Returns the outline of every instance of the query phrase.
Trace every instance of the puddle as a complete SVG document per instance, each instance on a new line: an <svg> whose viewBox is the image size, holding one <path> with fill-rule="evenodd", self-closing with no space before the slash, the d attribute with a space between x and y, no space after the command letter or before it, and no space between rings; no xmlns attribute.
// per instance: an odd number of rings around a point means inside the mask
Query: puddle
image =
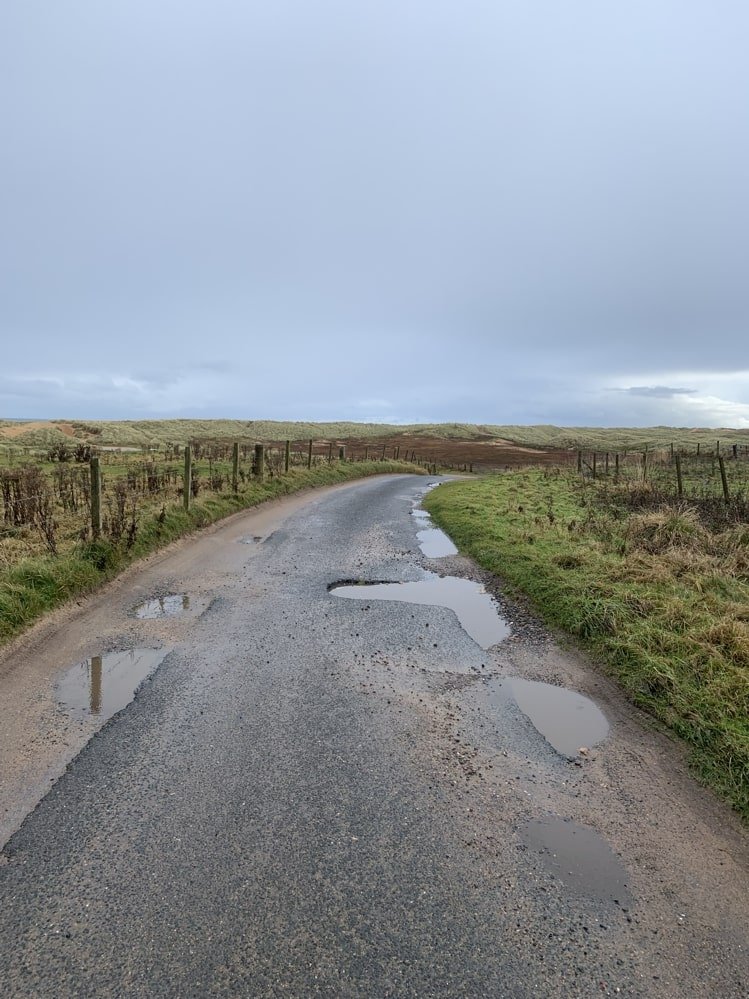
<svg viewBox="0 0 749 999"><path fill-rule="evenodd" d="M411 516L415 518L420 528L417 533L417 537L422 553L429 558L441 558L456 555L458 550L449 537L440 529L434 527L429 513L416 506L411 512Z"/></svg>
<svg viewBox="0 0 749 999"><path fill-rule="evenodd" d="M605 841L594 831L569 821L553 818L530 821L523 829L522 839L528 848L539 855L544 864L564 885L582 894L599 901L616 903L627 908L633 899L628 887L629 877L621 862Z"/></svg>
<svg viewBox="0 0 749 999"><path fill-rule="evenodd" d="M190 597L185 594L172 594L167 596L152 599L138 606L135 610L135 616L139 619L155 619L175 616L190 609Z"/></svg>
<svg viewBox="0 0 749 999"><path fill-rule="evenodd" d="M608 721L601 711L589 698L568 689L545 683L510 677L503 680L498 692L493 696L505 701L512 699L529 719L537 730L558 753L569 758L575 758L583 747L589 748L605 739L609 731Z"/></svg>
<svg viewBox="0 0 749 999"><path fill-rule="evenodd" d="M457 554L457 549L449 537L440 528L429 528L417 532L417 538L423 554L429 558L440 558L455 555Z"/></svg>
<svg viewBox="0 0 749 999"><path fill-rule="evenodd" d="M364 600L387 600L443 607L454 611L462 627L482 648L487 649L506 638L510 633L510 627L499 614L496 602L485 590L482 585L466 579L455 577L439 577L431 573L428 579L413 582L347 583L334 585L328 588L332 594L346 598Z"/></svg>
<svg viewBox="0 0 749 999"><path fill-rule="evenodd" d="M239 539L239 542L243 544L251 545L260 543L262 540L262 536L252 535L254 536L246 536Z"/></svg>
<svg viewBox="0 0 749 999"><path fill-rule="evenodd" d="M71 667L55 685L55 694L61 706L77 717L97 716L103 721L127 705L133 698L136 690L142 681L152 674L168 654L168 649L133 648L128 650L93 657Z"/></svg>

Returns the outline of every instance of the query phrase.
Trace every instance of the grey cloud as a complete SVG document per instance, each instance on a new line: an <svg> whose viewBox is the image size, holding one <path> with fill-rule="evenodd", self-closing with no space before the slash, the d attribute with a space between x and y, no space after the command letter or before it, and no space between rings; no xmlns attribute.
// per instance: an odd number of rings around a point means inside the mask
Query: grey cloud
<svg viewBox="0 0 749 999"><path fill-rule="evenodd" d="M741 362L749 314L749 197L744 179L749 172L749 68L744 53L749 8L735 0L708 5L659 0L571 8L552 0L531 5L485 0L456 4L440 0L319 0L315 4L188 0L45 3L40 0L7 0L0 42L0 116L5 144L0 169L0 337L3 374L29 378L52 372L64 382L60 391L25 383L28 408L69 406L81 415L196 413L250 416L393 414L409 419L571 422L649 419L651 392L683 371L722 371ZM0 391L0 409L19 411L17 382ZM613 383L635 385L627 394L597 391ZM131 379L133 388L107 389L111 378Z"/></svg>
<svg viewBox="0 0 749 999"><path fill-rule="evenodd" d="M697 395L697 390L688 388L672 387L660 385L654 385L650 386L634 386L616 390L635 396L666 399L676 396L693 395Z"/></svg>

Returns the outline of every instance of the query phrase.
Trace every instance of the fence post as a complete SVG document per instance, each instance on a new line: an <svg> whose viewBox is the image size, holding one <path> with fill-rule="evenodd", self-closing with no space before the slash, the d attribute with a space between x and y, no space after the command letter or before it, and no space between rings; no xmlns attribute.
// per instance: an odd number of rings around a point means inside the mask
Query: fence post
<svg viewBox="0 0 749 999"><path fill-rule="evenodd" d="M642 477L643 483L647 481L647 460L648 454L647 447L643 453L642 460Z"/></svg>
<svg viewBox="0 0 749 999"><path fill-rule="evenodd" d="M716 442L716 455L718 455L719 456L721 452L720 447L720 442L719 438Z"/></svg>
<svg viewBox="0 0 749 999"><path fill-rule="evenodd" d="M192 451L190 445L186 445L184 451L184 465L183 488L183 505L185 510L189 512L192 492Z"/></svg>
<svg viewBox="0 0 749 999"><path fill-rule="evenodd" d="M677 453L675 456L675 460L677 483L677 489L678 497L681 501L683 497L683 485L681 463L680 457Z"/></svg>
<svg viewBox="0 0 749 999"><path fill-rule="evenodd" d="M719 454L718 458L724 499L727 504L730 498L727 479L723 457Z"/></svg>
<svg viewBox="0 0 749 999"><path fill-rule="evenodd" d="M381 461L385 461L386 449L386 444L383 444L382 452Z"/></svg>
<svg viewBox="0 0 749 999"><path fill-rule="evenodd" d="M308 448L307 468L311 469L312 465L313 449L313 440L310 438Z"/></svg>
<svg viewBox="0 0 749 999"><path fill-rule="evenodd" d="M286 440L285 444L285 448L284 467L285 473L288 473L290 468L290 450L291 444L290 440Z"/></svg>
<svg viewBox="0 0 749 999"><path fill-rule="evenodd" d="M614 474L615 478L615 482L618 482L619 478L619 454L618 451L615 455L615 470Z"/></svg>
<svg viewBox="0 0 749 999"><path fill-rule="evenodd" d="M99 457L91 457L90 464L91 496L91 517L92 537L96 539L100 538L102 527L101 486L101 471Z"/></svg>
<svg viewBox="0 0 749 999"><path fill-rule="evenodd" d="M368 461L369 446L365 446L364 459L365 462Z"/></svg>
<svg viewBox="0 0 749 999"><path fill-rule="evenodd" d="M578 448L577 453L577 469L578 473L582 473L582 450Z"/></svg>
<svg viewBox="0 0 749 999"><path fill-rule="evenodd" d="M592 478L596 480L597 474L597 455L595 451L593 451L592 456Z"/></svg>
<svg viewBox="0 0 749 999"><path fill-rule="evenodd" d="M254 450L253 473L259 483L264 481L265 451L264 444L255 444Z"/></svg>
<svg viewBox="0 0 749 999"><path fill-rule="evenodd" d="M239 446L238 442L233 443L232 462L232 487L235 494L238 492L239 453Z"/></svg>
<svg viewBox="0 0 749 999"><path fill-rule="evenodd" d="M605 464L604 468L605 474L607 477L609 473L609 452L605 452Z"/></svg>
<svg viewBox="0 0 749 999"><path fill-rule="evenodd" d="M346 459L346 447L344 446L340 446L339 449L339 461L344 462Z"/></svg>

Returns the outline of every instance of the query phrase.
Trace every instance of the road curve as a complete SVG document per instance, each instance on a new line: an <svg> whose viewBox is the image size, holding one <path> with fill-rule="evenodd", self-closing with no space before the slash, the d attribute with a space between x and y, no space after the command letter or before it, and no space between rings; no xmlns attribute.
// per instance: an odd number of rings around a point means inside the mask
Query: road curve
<svg viewBox="0 0 749 999"><path fill-rule="evenodd" d="M0 659L0 697L6 692L5 818L16 827L45 784L50 788L9 839L0 864L0 992L4 997L411 996L746 996L749 977L749 852L746 835L727 811L687 776L681 750L631 707L582 657L559 646L526 612L461 556L429 561L419 552L411 509L426 485L418 476L387 476L312 494L288 504L242 515L130 572L106 592L41 626ZM427 569L477 579L493 589L512 630L509 638L485 652L445 608L334 597L327 588L340 580L418 581ZM131 703L92 735L91 720L72 718L51 701L59 670L91 655L134 646L168 649L168 654ZM511 697L497 696L507 676L565 685L592 698L612 726L607 739L572 759L555 752ZM170 592L190 594L194 611L161 620L137 620L131 611L142 599ZM538 830L562 821L585 847L568 861L538 843ZM25 726L30 752L10 746ZM621 890L611 888L611 872L624 872ZM32 731L46 719L53 735Z"/></svg>

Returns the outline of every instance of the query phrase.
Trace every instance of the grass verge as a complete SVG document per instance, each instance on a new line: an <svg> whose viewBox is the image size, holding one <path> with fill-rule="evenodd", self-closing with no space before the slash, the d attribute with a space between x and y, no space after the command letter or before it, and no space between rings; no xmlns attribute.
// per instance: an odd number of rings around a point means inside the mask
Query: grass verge
<svg viewBox="0 0 749 999"><path fill-rule="evenodd" d="M690 745L690 762L697 776L732 804L745 820L749 820L749 524L706 524L693 508L671 505L632 510L625 497L565 472L533 470L445 484L427 494L424 504L438 524L450 534L459 549L530 597L543 619L573 635L594 653L637 705L654 715Z"/></svg>
<svg viewBox="0 0 749 999"><path fill-rule="evenodd" d="M313 487L320 487L385 473L420 473L422 469L400 462L373 462L325 464L311 469L292 469L288 474L243 486L239 493L209 494L193 503L188 513L180 506L166 507L162 515L151 515L140 524L133 544L129 549L106 540L91 541L77 545L73 551L56 557L44 556L26 559L0 572L0 645L4 644L46 613L71 599L91 592L135 561L158 550L171 542L241 510L253 507L265 501Z"/></svg>

